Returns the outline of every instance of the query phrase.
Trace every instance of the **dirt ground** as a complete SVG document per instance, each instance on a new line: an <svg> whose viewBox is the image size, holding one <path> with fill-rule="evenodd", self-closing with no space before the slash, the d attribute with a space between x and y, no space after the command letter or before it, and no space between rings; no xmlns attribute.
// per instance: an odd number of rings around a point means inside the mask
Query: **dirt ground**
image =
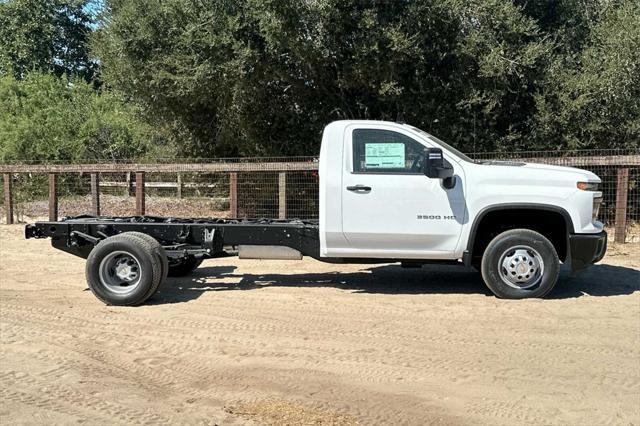
<svg viewBox="0 0 640 426"><path fill-rule="evenodd" d="M396 266L338 266L312 261L240 261L234 258L206 261L191 278L171 279L147 305L135 308L106 307L93 297L85 285L83 260L52 249L47 240L23 240L23 226L0 226L0 423L5 424L285 424L498 424L619 425L640 424L640 245L612 246L603 262L574 279L564 274L556 290L545 300L505 301L490 296L477 273L461 267L433 266L404 270Z"/></svg>

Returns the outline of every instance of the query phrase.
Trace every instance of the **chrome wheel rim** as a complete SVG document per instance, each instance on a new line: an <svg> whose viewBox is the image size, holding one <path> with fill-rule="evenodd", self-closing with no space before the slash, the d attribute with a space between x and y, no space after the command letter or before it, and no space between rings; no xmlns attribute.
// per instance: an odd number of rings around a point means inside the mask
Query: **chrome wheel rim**
<svg viewBox="0 0 640 426"><path fill-rule="evenodd" d="M513 288L520 289L528 289L539 284L542 279L544 271L544 263L541 255L534 249L525 245L520 245L508 249L503 253L498 262L499 272L503 282Z"/></svg>
<svg viewBox="0 0 640 426"><path fill-rule="evenodd" d="M99 276L102 283L108 290L118 294L128 294L132 292L139 286L141 279L141 270L140 263L137 258L130 253L123 251L114 251L106 256L101 262L99 268Z"/></svg>

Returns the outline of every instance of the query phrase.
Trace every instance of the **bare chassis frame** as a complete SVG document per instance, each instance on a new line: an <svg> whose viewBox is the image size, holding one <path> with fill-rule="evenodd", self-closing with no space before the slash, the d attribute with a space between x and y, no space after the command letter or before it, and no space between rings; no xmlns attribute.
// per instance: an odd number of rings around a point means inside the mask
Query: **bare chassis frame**
<svg viewBox="0 0 640 426"><path fill-rule="evenodd" d="M243 245L264 245L285 246L298 250L304 255L319 259L319 229L317 221L261 219L183 218L144 216L114 217L77 216L65 218L54 222L43 221L25 227L25 238L51 238L52 247L86 259L94 246L104 239L125 232L137 231L150 235L160 242L171 261L190 256L211 258L228 256L225 247Z"/></svg>

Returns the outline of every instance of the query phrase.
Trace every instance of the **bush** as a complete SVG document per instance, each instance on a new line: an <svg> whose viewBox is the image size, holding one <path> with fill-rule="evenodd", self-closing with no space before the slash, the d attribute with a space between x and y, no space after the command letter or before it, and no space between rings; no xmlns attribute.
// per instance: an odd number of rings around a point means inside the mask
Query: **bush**
<svg viewBox="0 0 640 426"><path fill-rule="evenodd" d="M118 93L95 90L90 84L80 79L75 80L51 75L32 72L20 81L10 75L0 76L0 162L53 162L57 161L68 162L128 159L141 157L158 147L150 142L154 139L154 133L150 127L138 120L137 109L131 104L125 103Z"/></svg>

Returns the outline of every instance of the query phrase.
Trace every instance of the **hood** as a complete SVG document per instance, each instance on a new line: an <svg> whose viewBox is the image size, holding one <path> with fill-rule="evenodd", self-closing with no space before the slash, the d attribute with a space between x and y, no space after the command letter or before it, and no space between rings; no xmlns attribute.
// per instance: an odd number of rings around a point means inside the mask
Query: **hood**
<svg viewBox="0 0 640 426"><path fill-rule="evenodd" d="M595 174L587 170L572 167L549 165L545 164L533 163L525 163L523 167L526 169L537 170L541 172L552 172L576 176L581 178L586 181L592 181L601 182L601 179Z"/></svg>
<svg viewBox="0 0 640 426"><path fill-rule="evenodd" d="M526 163L510 161L489 161L491 162L476 163L469 171L473 178L489 183L498 183L502 185L536 185L557 187L557 185L571 187L575 187L577 182L584 181L601 182L600 178L590 171L577 168L533 163Z"/></svg>

